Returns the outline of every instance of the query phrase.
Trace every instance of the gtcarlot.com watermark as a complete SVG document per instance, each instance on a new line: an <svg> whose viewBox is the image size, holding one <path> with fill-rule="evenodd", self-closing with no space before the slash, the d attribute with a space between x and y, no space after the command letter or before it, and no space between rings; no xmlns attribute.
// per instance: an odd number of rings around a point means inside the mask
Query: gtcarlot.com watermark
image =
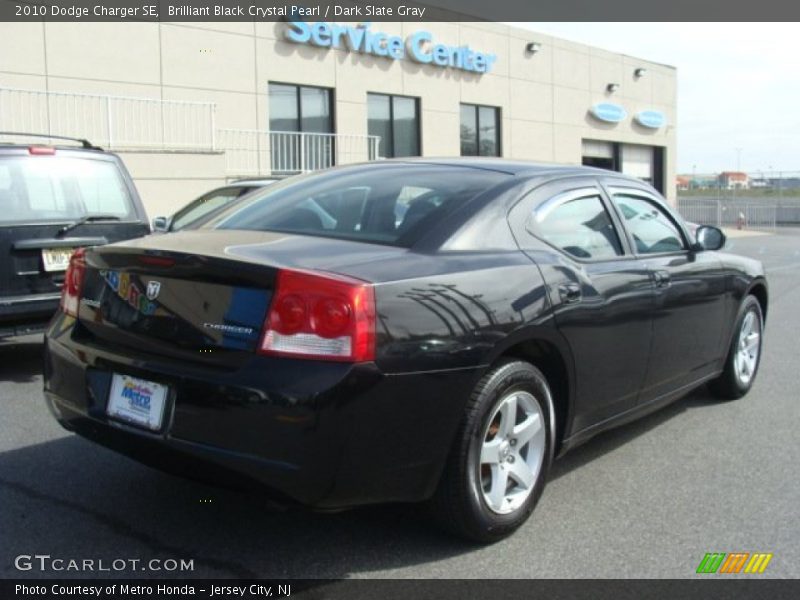
<svg viewBox="0 0 800 600"><path fill-rule="evenodd" d="M189 559L155 558L151 559L129 558L103 559L54 557L47 554L21 554L14 559L14 566L18 571L27 572L83 572L87 573L135 571L144 572L189 572L194 571L194 559Z"/></svg>

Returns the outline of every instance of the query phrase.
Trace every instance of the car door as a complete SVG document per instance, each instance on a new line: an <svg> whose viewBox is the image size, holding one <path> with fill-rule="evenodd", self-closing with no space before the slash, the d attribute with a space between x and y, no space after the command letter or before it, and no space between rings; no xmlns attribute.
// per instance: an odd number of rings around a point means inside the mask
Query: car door
<svg viewBox="0 0 800 600"><path fill-rule="evenodd" d="M539 267L547 286L556 324L571 348L576 374L572 431L578 432L635 407L646 371L651 341L651 316L653 305L653 284L646 265L633 255L600 187L594 179L582 179L548 184L534 190L528 202L522 202L509 214L517 229L515 235L523 250Z"/></svg>
<svg viewBox="0 0 800 600"><path fill-rule="evenodd" d="M694 251L679 218L652 193L632 187L607 187L618 218L622 221L631 246L638 259L646 264L654 284L653 339L649 364L640 402L648 402L693 383L714 371L723 346L721 339L725 317L725 281L721 263L714 252Z"/></svg>

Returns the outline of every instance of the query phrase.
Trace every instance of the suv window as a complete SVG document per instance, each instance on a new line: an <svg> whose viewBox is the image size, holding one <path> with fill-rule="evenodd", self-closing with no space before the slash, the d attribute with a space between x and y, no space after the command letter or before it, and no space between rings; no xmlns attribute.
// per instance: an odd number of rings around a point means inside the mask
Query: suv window
<svg viewBox="0 0 800 600"><path fill-rule="evenodd" d="M624 219L627 228L632 236L636 252L642 254L673 252L685 249L682 236L679 229L668 214L654 203L641 197L617 193L613 195L613 201Z"/></svg>
<svg viewBox="0 0 800 600"><path fill-rule="evenodd" d="M222 229L246 229L297 233L388 244L408 247L428 229L443 220L475 196L507 178L505 174L483 170L456 167L404 165L400 167L390 165L332 171L293 178L269 186L250 200L227 209L207 226Z"/></svg>
<svg viewBox="0 0 800 600"><path fill-rule="evenodd" d="M585 259L609 259L623 254L619 238L616 231L599 195L588 195L559 202L557 198L542 205L533 216L529 227L533 229L533 233L576 258Z"/></svg>
<svg viewBox="0 0 800 600"><path fill-rule="evenodd" d="M55 156L10 156L0 157L0 222L39 222L73 220L89 215L112 215L122 219L133 218L135 214L132 199L116 164L106 161L68 157Z"/></svg>

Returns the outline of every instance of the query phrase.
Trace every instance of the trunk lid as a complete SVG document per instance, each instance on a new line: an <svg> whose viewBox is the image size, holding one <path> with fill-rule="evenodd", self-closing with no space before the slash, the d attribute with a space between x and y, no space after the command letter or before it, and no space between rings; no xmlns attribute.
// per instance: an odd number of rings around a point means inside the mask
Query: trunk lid
<svg viewBox="0 0 800 600"><path fill-rule="evenodd" d="M254 352L259 342L279 269L347 272L346 265L376 259L376 253L393 255L404 250L356 242L263 232L198 230L149 237L94 249L86 255L87 271L79 314L80 327L98 342L131 347L149 354L162 354L224 366L238 364L237 354Z"/></svg>

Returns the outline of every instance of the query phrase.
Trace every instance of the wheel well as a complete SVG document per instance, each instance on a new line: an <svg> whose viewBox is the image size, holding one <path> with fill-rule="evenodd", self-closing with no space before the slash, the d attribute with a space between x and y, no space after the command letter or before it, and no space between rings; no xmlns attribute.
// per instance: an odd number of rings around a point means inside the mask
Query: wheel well
<svg viewBox="0 0 800 600"><path fill-rule="evenodd" d="M749 294L752 294L758 301L760 305L764 321L766 321L767 311L767 291L764 285L760 284L756 284L750 289Z"/></svg>
<svg viewBox="0 0 800 600"><path fill-rule="evenodd" d="M517 358L532 364L542 371L550 387L555 411L556 423L556 431L555 448L557 454L563 440L569 403L569 377L565 362L555 345L545 340L531 340L517 344L507 349L500 358Z"/></svg>

